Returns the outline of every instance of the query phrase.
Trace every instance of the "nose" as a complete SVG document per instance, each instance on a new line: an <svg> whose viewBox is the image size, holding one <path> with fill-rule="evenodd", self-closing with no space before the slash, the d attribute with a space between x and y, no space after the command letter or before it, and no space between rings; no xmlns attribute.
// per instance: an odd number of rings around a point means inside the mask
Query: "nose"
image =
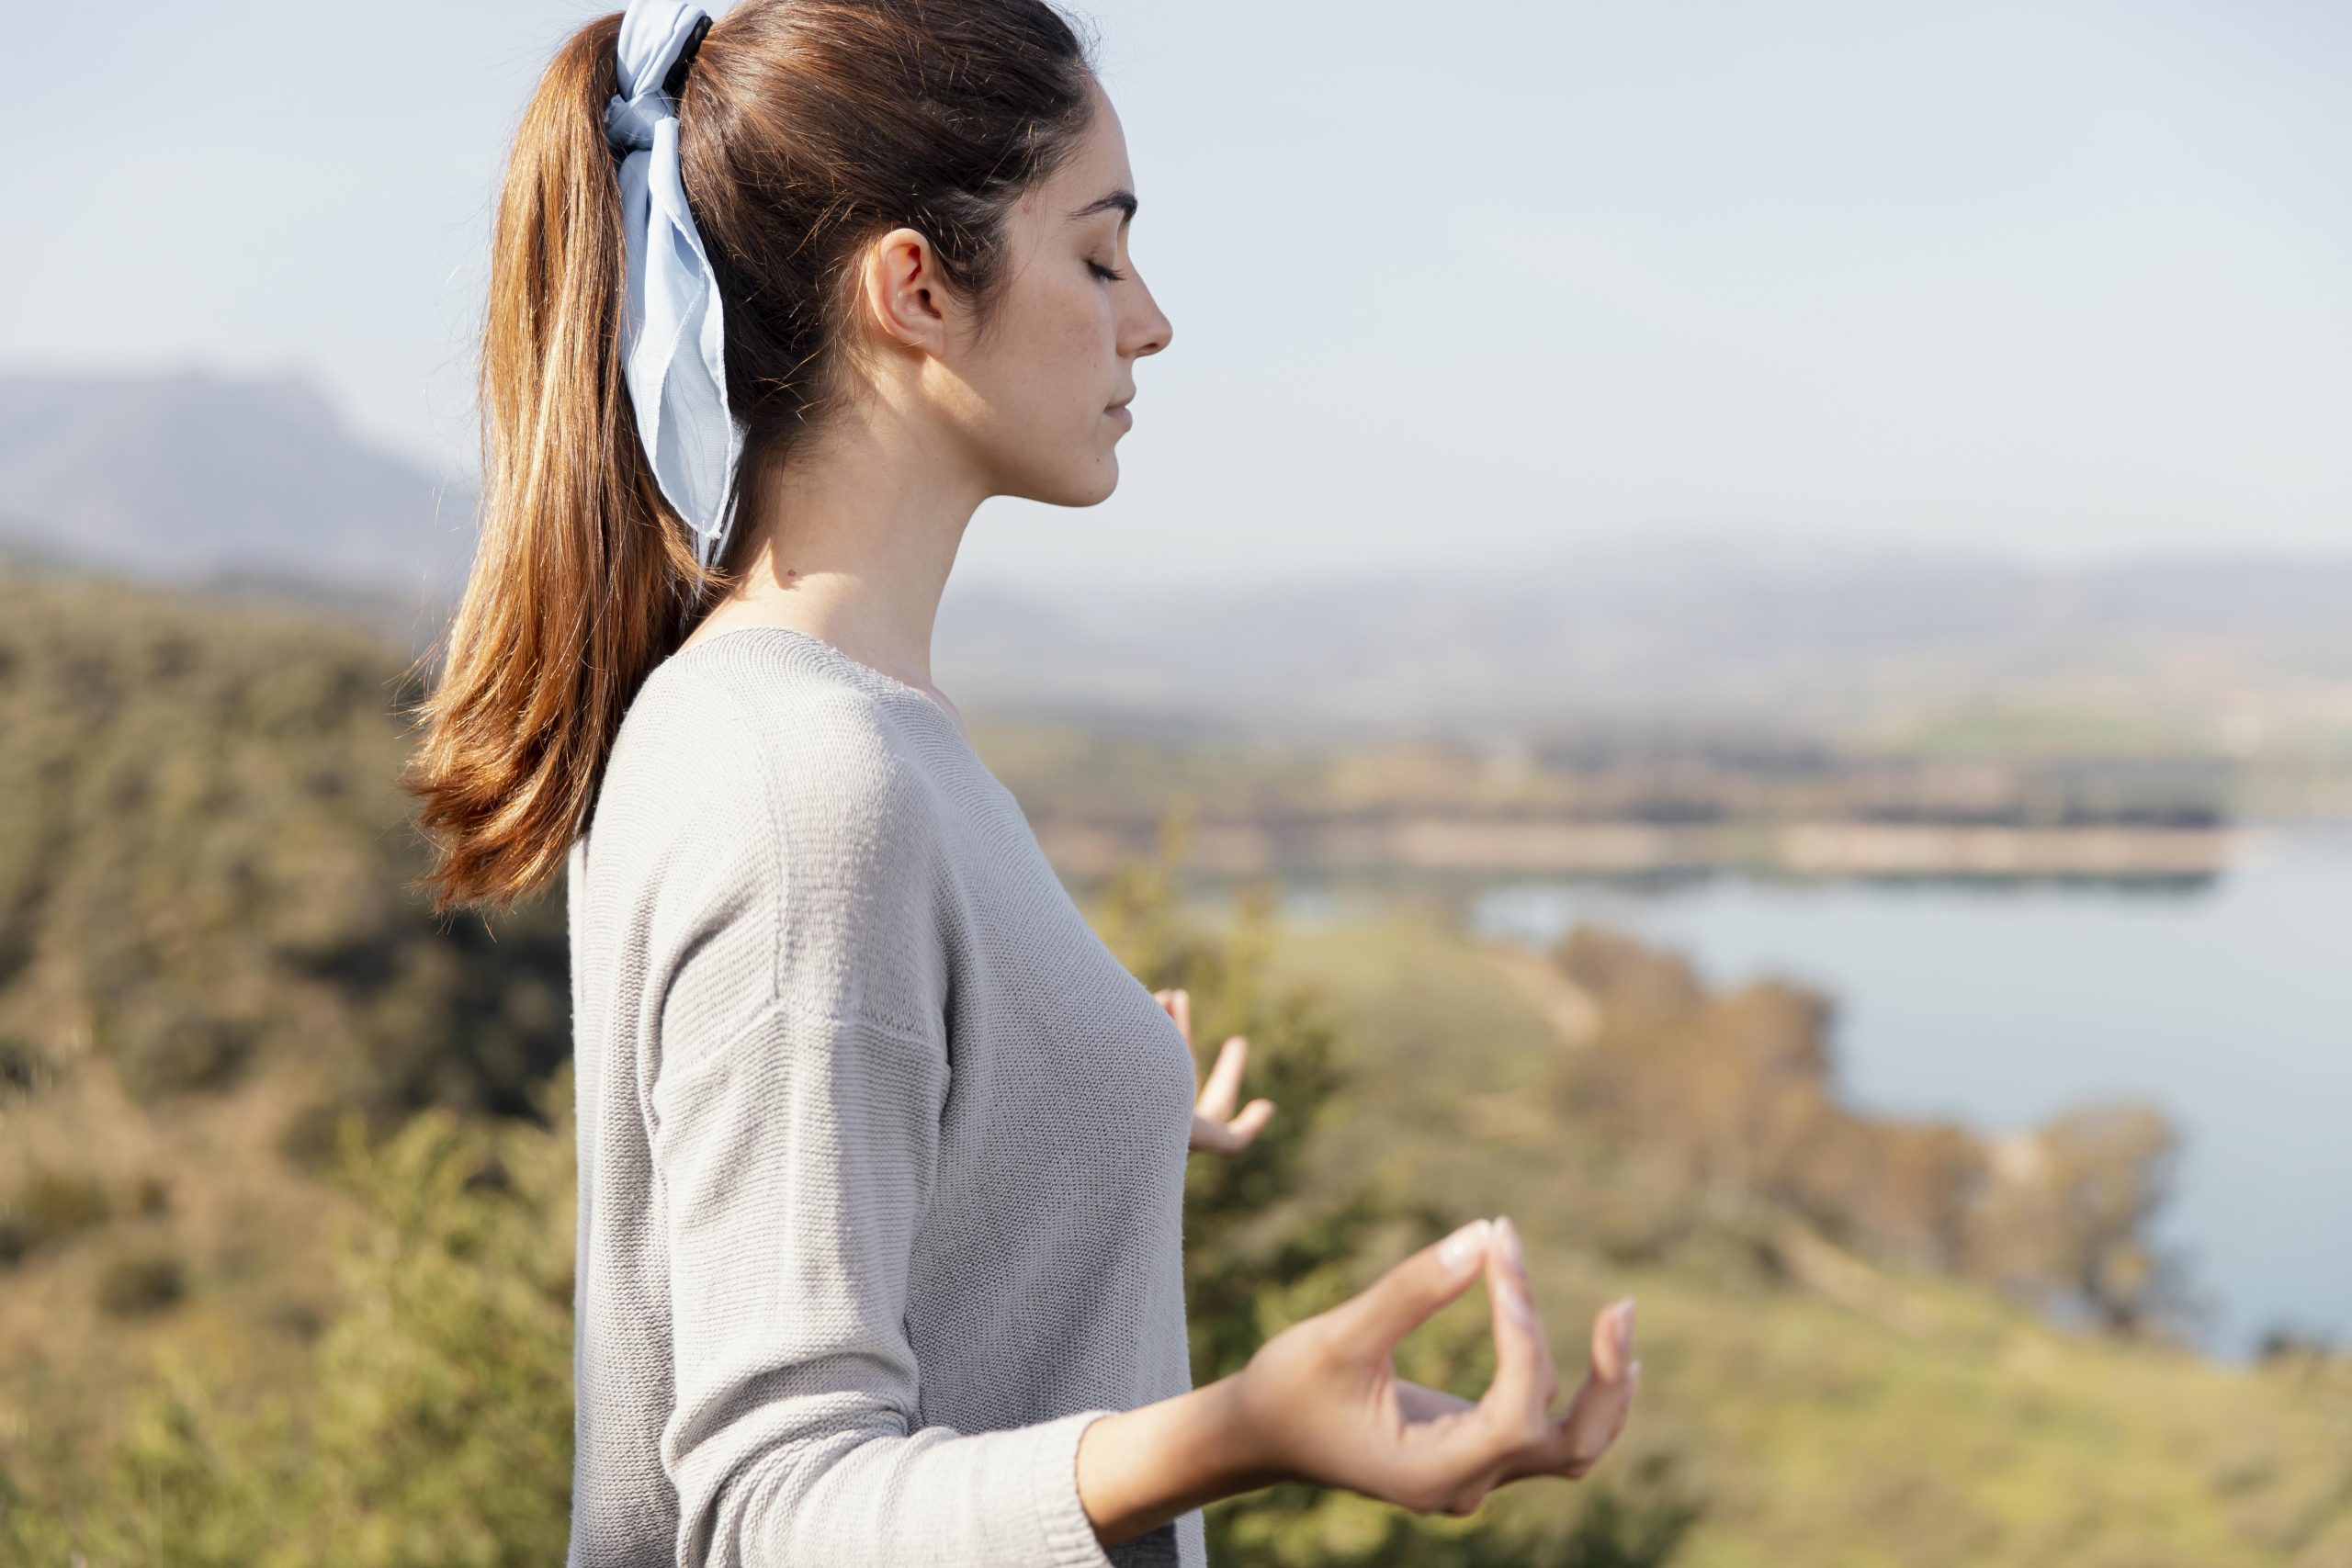
<svg viewBox="0 0 2352 1568"><path fill-rule="evenodd" d="M1137 357L1158 353L1167 347L1172 337L1172 324L1160 310L1138 271L1135 273L1135 296L1139 301L1139 307L1132 315L1125 333L1127 353Z"/></svg>

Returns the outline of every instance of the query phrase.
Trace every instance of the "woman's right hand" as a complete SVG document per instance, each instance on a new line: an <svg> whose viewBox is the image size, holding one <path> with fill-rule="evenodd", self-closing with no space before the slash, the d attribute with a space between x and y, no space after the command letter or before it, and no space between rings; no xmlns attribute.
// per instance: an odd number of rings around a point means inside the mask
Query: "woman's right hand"
<svg viewBox="0 0 2352 1568"><path fill-rule="evenodd" d="M1559 1388L1546 1337L1534 1307L1515 1230L1506 1219L1476 1221L1401 1261L1355 1297L1280 1332L1260 1348L1235 1380L1254 1471L1288 1479L1342 1487L1421 1513L1472 1514L1496 1485L1532 1475L1585 1475L1623 1427L1638 1382L1638 1363L1630 1359L1634 1303L1626 1297L1595 1315L1588 1371L1565 1415L1548 1413ZM1487 1393L1476 1403L1398 1379L1391 1359L1395 1345L1463 1292L1484 1263L1498 1366Z"/></svg>

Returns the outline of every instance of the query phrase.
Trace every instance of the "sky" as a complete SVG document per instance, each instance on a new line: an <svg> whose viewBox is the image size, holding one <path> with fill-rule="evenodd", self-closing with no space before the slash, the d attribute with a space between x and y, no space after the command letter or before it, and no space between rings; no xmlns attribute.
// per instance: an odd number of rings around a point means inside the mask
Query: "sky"
<svg viewBox="0 0 2352 1568"><path fill-rule="evenodd" d="M1357 572L1571 569L1578 547L1646 534L1825 537L1910 548L1983 547L2055 565L2157 552L2352 548L2352 7L2335 0L1981 0L1939 6L1500 0L1475 8L1222 0L1074 0L1124 123L1140 199L1130 253L1176 329L1168 351L1143 363L1118 492L1093 509L991 500L967 535L957 575L1022 585L1277 586ZM0 319L0 368L213 369L315 377L363 433L447 473L472 465L471 367L492 193L514 122L557 42L600 8L543 0L164 5L110 5L103 38L72 6L33 6L11 22L18 141L0 222L11 309Z"/></svg>

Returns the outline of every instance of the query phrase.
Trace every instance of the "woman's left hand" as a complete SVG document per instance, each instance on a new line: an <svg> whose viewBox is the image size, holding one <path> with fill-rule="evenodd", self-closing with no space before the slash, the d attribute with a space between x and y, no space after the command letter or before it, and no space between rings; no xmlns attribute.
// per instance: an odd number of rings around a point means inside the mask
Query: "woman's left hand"
<svg viewBox="0 0 2352 1568"><path fill-rule="evenodd" d="M1235 1105L1247 1055L1247 1038L1238 1034L1227 1038L1204 1086L1200 1079L1197 1055L1193 1053L1188 992L1181 987L1154 991L1154 997L1175 1021L1193 1061L1196 1087L1196 1103L1188 1149L1232 1153L1249 1145L1274 1111L1273 1102L1263 1098L1254 1099L1236 1115Z"/></svg>

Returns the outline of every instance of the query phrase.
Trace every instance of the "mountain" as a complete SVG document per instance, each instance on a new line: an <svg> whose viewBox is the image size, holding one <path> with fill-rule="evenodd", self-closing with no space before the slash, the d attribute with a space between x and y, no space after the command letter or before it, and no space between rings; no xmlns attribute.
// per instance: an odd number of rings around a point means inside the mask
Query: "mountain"
<svg viewBox="0 0 2352 1568"><path fill-rule="evenodd" d="M933 667L960 702L1294 730L1493 733L1559 727L1675 728L1738 734L1899 732L1955 716L2026 710L2099 715L2199 743L2258 747L2286 739L2352 746L2352 558L2213 555L2047 570L1989 555L1863 550L1701 536L1661 536L1580 544L1476 578L1360 578L1214 594L1104 587L1045 605L986 583L952 588L942 608Z"/></svg>
<svg viewBox="0 0 2352 1568"><path fill-rule="evenodd" d="M413 621L455 597L473 552L474 495L466 484L445 480L349 429L321 388L302 376L243 378L191 370L170 374L0 374L0 545L17 558L68 561L152 582L275 592L325 600L374 621Z"/></svg>
<svg viewBox="0 0 2352 1568"><path fill-rule="evenodd" d="M1914 737L1935 728L2093 723L2194 747L2352 753L2352 557L2180 556L2050 570L1985 553L1860 548L1775 536L1652 533L1565 543L1547 554L1451 573L1340 571L1311 583L1185 590L1117 584L1053 592L962 578L943 600L933 656L939 681L966 706L1130 728L1345 739L1450 731L1486 737L1555 729L1701 732L1714 736ZM471 562L475 496L350 431L316 385L300 377L242 378L193 371L164 376L0 375L0 555L61 560L232 593L299 597L370 624L415 653L441 628Z"/></svg>

